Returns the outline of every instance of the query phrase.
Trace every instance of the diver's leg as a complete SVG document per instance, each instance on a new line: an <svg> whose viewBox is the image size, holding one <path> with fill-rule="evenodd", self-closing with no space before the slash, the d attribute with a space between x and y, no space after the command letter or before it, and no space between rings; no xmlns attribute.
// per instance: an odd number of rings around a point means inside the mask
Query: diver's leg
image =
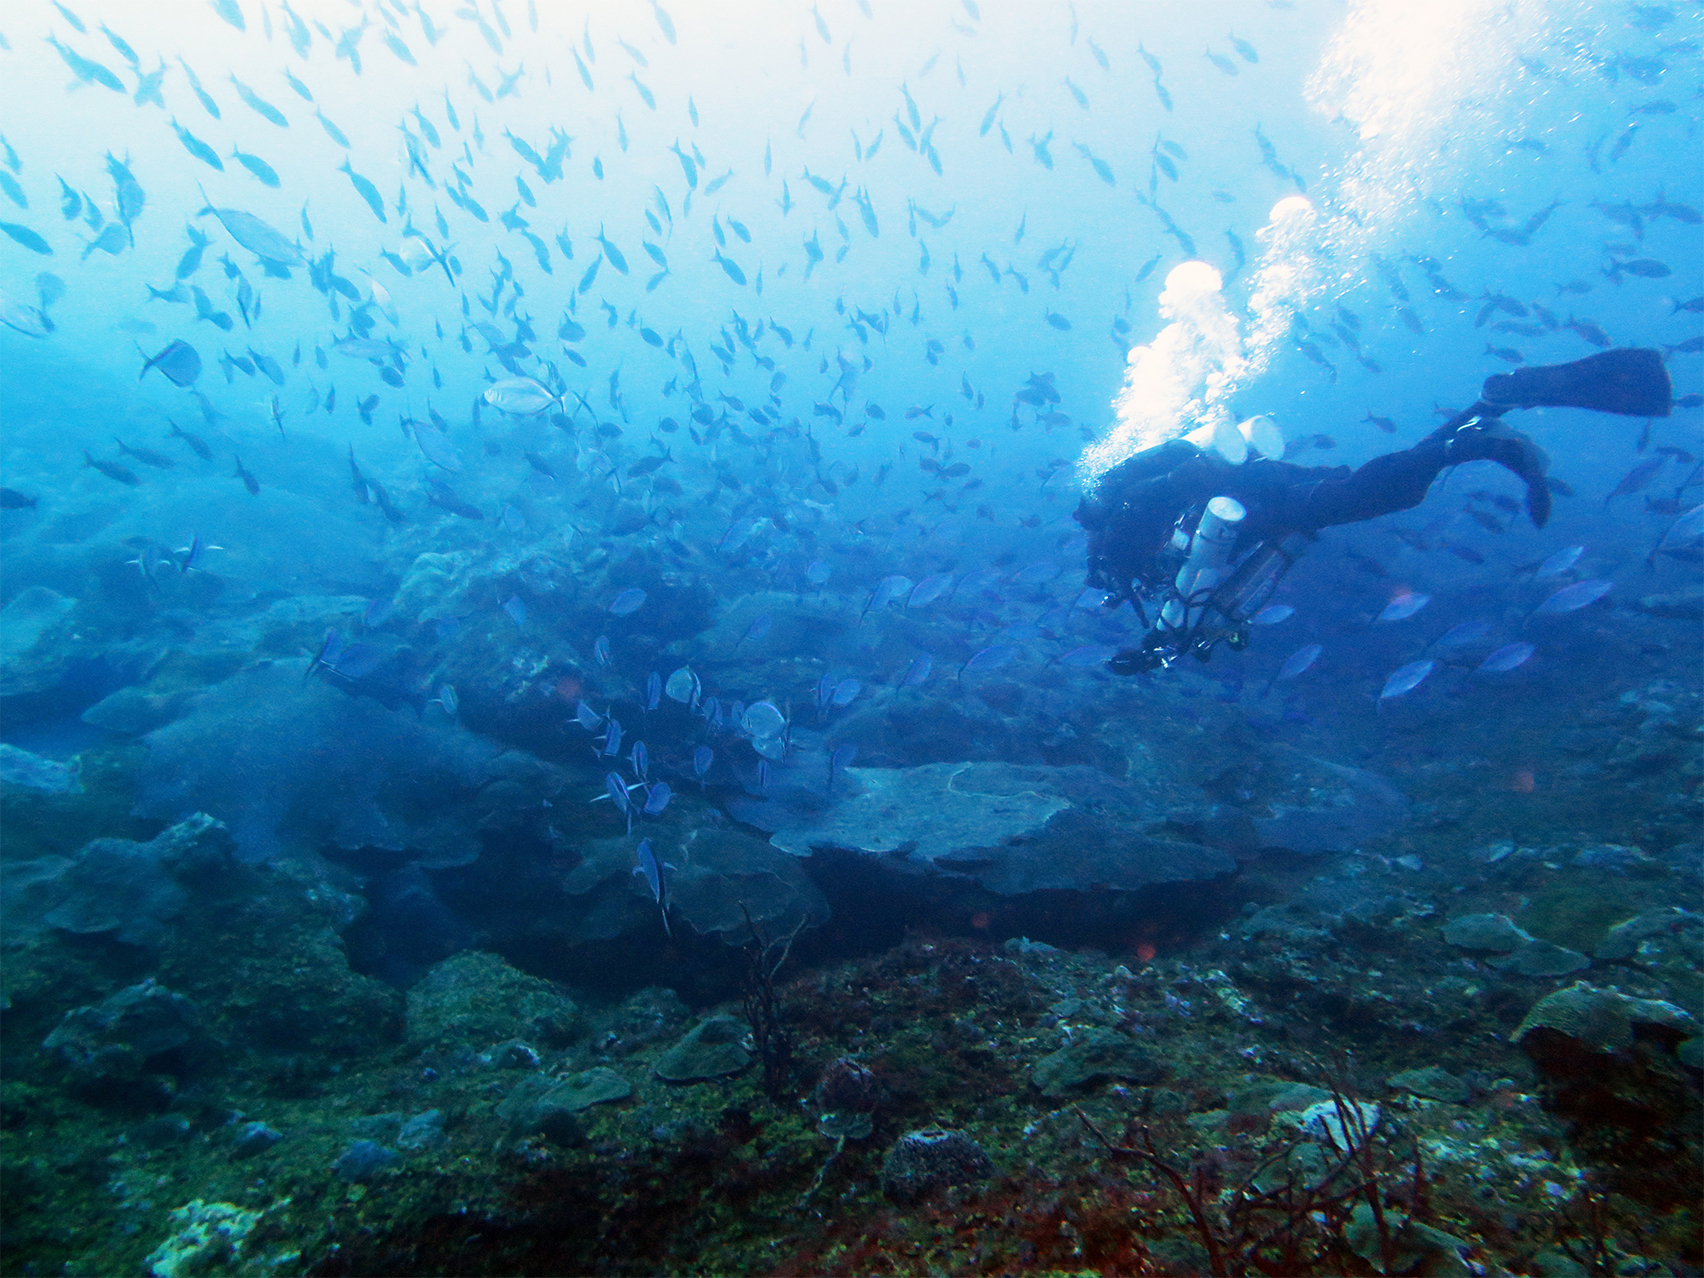
<svg viewBox="0 0 1704 1278"><path fill-rule="evenodd" d="M1312 483L1298 494L1301 506L1296 524L1309 529L1361 521L1419 506L1437 475L1450 461L1445 441L1428 439L1411 448L1372 459L1348 475L1330 474Z"/></svg>
<svg viewBox="0 0 1704 1278"><path fill-rule="evenodd" d="M1542 528L1550 512L1550 492L1543 478L1548 461L1535 443L1495 418L1486 417L1443 428L1408 449L1375 458L1348 475L1333 475L1319 480L1300 494L1302 527L1316 528L1364 520L1419 506L1440 470L1470 460L1493 460L1513 472L1527 484L1527 509L1535 525Z"/></svg>

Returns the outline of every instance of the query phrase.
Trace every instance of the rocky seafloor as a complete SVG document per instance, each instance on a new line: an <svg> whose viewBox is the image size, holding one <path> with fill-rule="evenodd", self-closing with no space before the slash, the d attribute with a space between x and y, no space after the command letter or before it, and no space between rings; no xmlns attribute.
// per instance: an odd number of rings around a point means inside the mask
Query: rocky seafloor
<svg viewBox="0 0 1704 1278"><path fill-rule="evenodd" d="M670 699L646 710L641 671L689 663L729 698L807 687L837 659L903 667L900 644L934 642L908 613L862 628L843 601L755 595L712 624L652 581L664 627L624 637L612 668L497 617L445 638L418 617L377 633L397 677L351 688L311 678L302 651L362 610L358 597L260 598L233 605L174 647L89 603L36 601L3 624L10 658L0 703L22 748L1 745L0 1272L15 1274L929 1273L1699 1273L1701 1019L1704 1015L1698 673L1677 660L1685 622L1629 610L1583 612L1529 691L1457 679L1429 698L1369 711L1383 657L1331 682L1268 697L1220 666L1086 691L1053 662L795 713L794 756L756 787L751 743L724 732L706 786L682 769L707 727ZM675 800L628 831L601 794L607 767L570 716L582 696L644 733ZM674 869L669 931L631 866L642 835ZM820 642L729 658L757 609ZM419 702L451 678L461 690L459 720ZM81 717L74 764L52 734ZM857 763L831 774L831 752L849 744Z"/></svg>
<svg viewBox="0 0 1704 1278"><path fill-rule="evenodd" d="M1241 906L1185 941L1156 932L1120 953L976 937L915 928L893 947L831 962L768 950L772 987L725 976L721 994L691 1006L662 986L598 999L471 949L436 964L405 992L349 968L342 939L360 903L297 867L242 865L223 825L197 817L145 843L108 838L72 860L126 859L133 901L181 893L166 907L107 918L62 882L9 880L4 1102L5 1272L136 1274L1121 1272L1126 1273L1697 1273L1700 1025L1704 918L1674 903L1698 895L1696 843L1653 855L1626 845L1474 845L1452 861L1411 852L1272 860L1240 878ZM758 1029L785 1034L792 1054L767 1071Z"/></svg>

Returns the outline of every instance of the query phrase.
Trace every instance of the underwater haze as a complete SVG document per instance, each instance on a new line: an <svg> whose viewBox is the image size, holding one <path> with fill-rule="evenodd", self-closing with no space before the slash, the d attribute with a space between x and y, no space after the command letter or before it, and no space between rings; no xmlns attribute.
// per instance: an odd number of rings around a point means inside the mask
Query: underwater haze
<svg viewBox="0 0 1704 1278"><path fill-rule="evenodd" d="M1704 13L1692 2L1117 0L618 0L12 0L0 22L0 1273L57 1273L1691 1273L1699 1271L1704 622ZM1095 515L1164 444L1229 477L1281 472L1305 487L1411 447L1445 459L1419 505L1293 536L1247 600L1224 605L1202 500L1161 512L1155 574L1108 579ZM1645 379L1498 412L1494 390L1604 352ZM1471 461L1437 443L1467 421L1527 443Z"/></svg>

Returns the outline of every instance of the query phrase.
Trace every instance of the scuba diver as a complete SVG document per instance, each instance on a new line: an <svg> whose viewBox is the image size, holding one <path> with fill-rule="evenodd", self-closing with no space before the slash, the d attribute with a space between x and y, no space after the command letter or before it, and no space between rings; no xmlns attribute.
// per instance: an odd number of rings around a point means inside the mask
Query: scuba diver
<svg viewBox="0 0 1704 1278"><path fill-rule="evenodd" d="M1238 465L1180 438L1140 452L1104 473L1074 514L1088 534L1088 584L1108 593L1107 608L1129 599L1148 632L1140 648L1122 651L1106 663L1117 674L1134 674L1169 666L1187 652L1205 662L1218 642L1238 651L1247 644L1249 620L1264 604L1305 543L1326 526L1357 522L1418 506L1441 470L1466 461L1491 460L1509 469L1527 484L1526 508L1535 526L1545 525L1551 505L1546 456L1532 440L1504 424L1500 415L1515 408L1574 407L1643 418L1669 415L1673 390L1658 351L1628 348L1608 351L1565 365L1531 367L1487 378L1478 401L1410 448L1375 458L1358 468L1301 466L1252 454Z"/></svg>

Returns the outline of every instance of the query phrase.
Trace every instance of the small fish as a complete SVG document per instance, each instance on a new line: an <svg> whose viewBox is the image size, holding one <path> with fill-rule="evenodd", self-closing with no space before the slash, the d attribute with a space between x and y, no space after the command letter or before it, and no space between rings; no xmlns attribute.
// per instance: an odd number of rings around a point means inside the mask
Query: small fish
<svg viewBox="0 0 1704 1278"><path fill-rule="evenodd" d="M431 705L438 705L449 718L453 720L458 717L459 709L459 698L453 685L447 684L440 685L439 695L426 704Z"/></svg>
<svg viewBox="0 0 1704 1278"><path fill-rule="evenodd" d="M63 44L53 34L45 38L56 50L76 77L84 83L98 83L122 95L128 93L122 82L106 67L99 63L83 57Z"/></svg>
<svg viewBox="0 0 1704 1278"><path fill-rule="evenodd" d="M1671 274L1671 268L1664 263L1655 259L1644 258L1629 260L1616 260L1603 270L1604 274L1619 284L1622 274L1629 274L1644 278L1665 278Z"/></svg>
<svg viewBox="0 0 1704 1278"><path fill-rule="evenodd" d="M1459 623L1452 627L1435 641L1435 646L1450 648L1471 646L1478 643L1491 633L1492 628L1490 624L1483 621L1474 620Z"/></svg>
<svg viewBox="0 0 1704 1278"><path fill-rule="evenodd" d="M1568 321L1559 327L1573 332L1592 345L1606 349L1612 345L1611 340L1597 324L1586 321L1578 320L1571 316Z"/></svg>
<svg viewBox="0 0 1704 1278"><path fill-rule="evenodd" d="M180 548L175 552L178 557L177 563L180 573L185 574L193 570L200 570L200 562L204 553L210 550L223 550L221 546L208 545L201 540L199 533L194 533L188 546Z"/></svg>
<svg viewBox="0 0 1704 1278"><path fill-rule="evenodd" d="M115 437L120 452L136 459L146 465L159 469L170 469L175 467L175 461L156 451L145 448L134 448Z"/></svg>
<svg viewBox="0 0 1704 1278"><path fill-rule="evenodd" d="M1596 602L1613 589L1614 581L1593 579L1573 583L1555 592L1535 609L1534 616L1558 615L1575 611Z"/></svg>
<svg viewBox="0 0 1704 1278"><path fill-rule="evenodd" d="M180 55L178 60L186 75L193 91L206 112L217 120L222 118L220 110L217 104L203 88L194 72Z"/></svg>
<svg viewBox="0 0 1704 1278"><path fill-rule="evenodd" d="M178 123L174 117L171 121L171 126L186 149L195 157L213 168L222 172L225 168L222 159L211 147Z"/></svg>
<svg viewBox="0 0 1704 1278"><path fill-rule="evenodd" d="M85 450L85 468L93 468L109 478L128 486L135 487L140 484L139 478L130 470L119 464L94 458L89 452Z"/></svg>
<svg viewBox="0 0 1704 1278"><path fill-rule="evenodd" d="M144 363L138 380L145 376L148 370L155 367L174 384L183 387L191 386L200 375L202 368L201 358L191 345L181 340L175 340L153 357L144 356Z"/></svg>
<svg viewBox="0 0 1704 1278"><path fill-rule="evenodd" d="M1277 682L1293 679L1310 669L1322 654L1323 648L1318 644L1309 644L1295 651L1284 661L1269 684L1267 691Z"/></svg>
<svg viewBox="0 0 1704 1278"><path fill-rule="evenodd" d="M630 587L618 593L608 606L608 610L613 616L624 617L634 614L645 603L647 596L645 591L637 587Z"/></svg>
<svg viewBox="0 0 1704 1278"><path fill-rule="evenodd" d="M1585 552L1585 546L1575 545L1559 550L1540 563L1534 571L1535 579L1546 579L1558 577L1573 567Z"/></svg>
<svg viewBox="0 0 1704 1278"><path fill-rule="evenodd" d="M191 452L205 462L213 461L213 451L208 446L208 442L198 435L192 435L169 417L166 422L170 424L170 438L184 441Z"/></svg>
<svg viewBox="0 0 1704 1278"><path fill-rule="evenodd" d="M383 200L370 180L354 171L347 159L337 168L347 175L357 191L377 218L383 223L388 223Z"/></svg>
<svg viewBox="0 0 1704 1278"><path fill-rule="evenodd" d="M337 125L327 118L316 105L315 115L324 130L334 143L347 150L350 146L348 138Z"/></svg>
<svg viewBox="0 0 1704 1278"><path fill-rule="evenodd" d="M666 935L672 936L668 917L669 885L666 870L671 867L657 858L653 851L649 839L640 842L636 855L638 860L633 872L643 878L660 911ZM625 811L626 800L624 784L617 777L617 783L623 785L621 805Z"/></svg>
<svg viewBox="0 0 1704 1278"><path fill-rule="evenodd" d="M1430 595L1412 592L1406 592L1395 595L1375 619L1376 622L1392 622L1407 619L1422 610L1430 601Z"/></svg>
<svg viewBox="0 0 1704 1278"><path fill-rule="evenodd" d="M986 670L999 668L1007 664L1017 656L1019 649L1014 644L996 644L984 648L976 652L961 666L958 678L962 682L963 674L973 670Z"/></svg>
<svg viewBox="0 0 1704 1278"><path fill-rule="evenodd" d="M1605 498L1605 504L1619 496L1636 494L1647 487L1667 462L1667 456L1657 455L1640 462L1624 476Z"/></svg>
<svg viewBox="0 0 1704 1278"><path fill-rule="evenodd" d="M264 118L279 127L288 127L288 121L280 111L262 99L249 87L232 75L229 78L243 101Z"/></svg>
<svg viewBox="0 0 1704 1278"><path fill-rule="evenodd" d="M254 476L243 465L239 457L234 456L235 468L233 477L240 478L250 495L258 495L260 491L260 485Z"/></svg>
<svg viewBox="0 0 1704 1278"><path fill-rule="evenodd" d="M1514 642L1499 648L1488 655L1475 669L1475 673L1502 673L1514 670L1525 663L1535 652L1534 644L1523 642Z"/></svg>
<svg viewBox="0 0 1704 1278"><path fill-rule="evenodd" d="M30 509L37 508L39 499L27 495L9 487L0 487L0 509L7 510Z"/></svg>
<svg viewBox="0 0 1704 1278"><path fill-rule="evenodd" d="M1399 668L1389 676L1378 697L1380 701L1404 695L1420 685L1437 667L1438 663L1434 660L1428 659L1410 663Z"/></svg>
<svg viewBox="0 0 1704 1278"><path fill-rule="evenodd" d="M485 515L479 508L467 502L445 483L434 476L429 476L427 480L428 488L428 502L459 517L483 521Z"/></svg>
<svg viewBox="0 0 1704 1278"><path fill-rule="evenodd" d="M276 188L280 187L280 180L275 170L265 161L257 156L234 149L232 157L241 164L256 178L269 187Z"/></svg>

